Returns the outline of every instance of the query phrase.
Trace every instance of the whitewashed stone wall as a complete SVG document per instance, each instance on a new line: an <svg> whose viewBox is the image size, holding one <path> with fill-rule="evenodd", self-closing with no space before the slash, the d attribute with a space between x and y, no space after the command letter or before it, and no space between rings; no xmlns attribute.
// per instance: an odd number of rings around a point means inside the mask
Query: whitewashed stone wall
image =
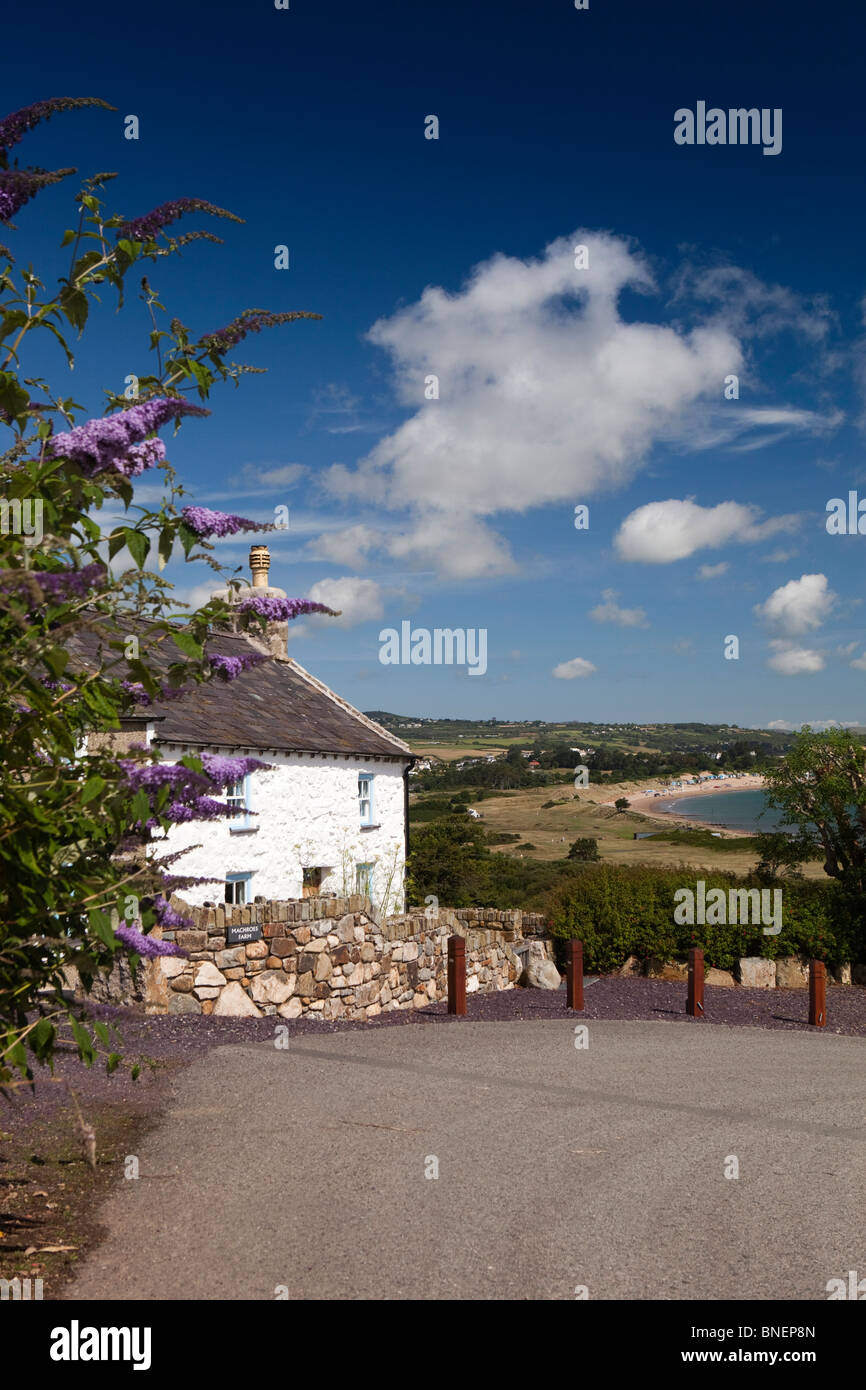
<svg viewBox="0 0 866 1390"><path fill-rule="evenodd" d="M403 763L360 758L269 753L257 755L272 766L250 775L250 830L231 829L231 821L189 823L172 827L160 848L172 852L199 844L179 861L174 872L193 875L213 875L222 882L228 873L249 873L248 902L259 896L272 901L302 898L304 867L327 867L320 892L346 896L356 892L355 867L362 862L374 864L371 899L382 916L403 909L404 901L405 848ZM365 772L374 776L373 827L361 828L358 795L358 775ZM185 900L194 905L222 899L219 884L195 886L184 891ZM176 745L159 745L164 761L176 761L188 751Z"/></svg>

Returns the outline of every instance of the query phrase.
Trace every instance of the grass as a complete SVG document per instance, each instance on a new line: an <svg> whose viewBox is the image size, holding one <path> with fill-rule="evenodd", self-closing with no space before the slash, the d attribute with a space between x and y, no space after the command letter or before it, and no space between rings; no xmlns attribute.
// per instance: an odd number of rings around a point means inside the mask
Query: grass
<svg viewBox="0 0 866 1390"><path fill-rule="evenodd" d="M590 789L575 795L570 784L562 790L563 802L558 800L558 791L549 786L523 789L472 800L468 804L481 812L481 824L490 832L515 834L531 842L492 846L496 852L533 860L563 860L575 838L590 837L597 839L600 859L608 863L654 865L658 867L687 866L715 868L745 875L753 870L758 859L751 836L740 836L717 839L706 829L685 825L671 817L669 826L659 819L630 811L620 812L587 799ZM618 796L632 797L646 786L646 778L641 783L592 787L591 794L613 802ZM823 880L826 876L820 862L804 864L804 876ZM651 838L635 840L635 832L651 833ZM544 806L555 798L558 804Z"/></svg>

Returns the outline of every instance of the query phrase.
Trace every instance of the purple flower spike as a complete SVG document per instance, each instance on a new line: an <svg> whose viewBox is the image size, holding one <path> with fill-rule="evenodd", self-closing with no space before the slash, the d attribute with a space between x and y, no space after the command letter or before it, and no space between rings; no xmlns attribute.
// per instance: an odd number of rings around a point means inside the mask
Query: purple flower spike
<svg viewBox="0 0 866 1390"><path fill-rule="evenodd" d="M209 658L210 664L213 671L227 681L231 681L235 679L244 671L258 665L268 659L262 654L252 653L248 655L233 656L214 655Z"/></svg>
<svg viewBox="0 0 866 1390"><path fill-rule="evenodd" d="M158 924L166 930L191 929L195 926L193 919L184 916L176 911L163 896L154 901L153 908Z"/></svg>
<svg viewBox="0 0 866 1390"><path fill-rule="evenodd" d="M107 101L97 98L77 98L63 97L39 101L10 114L0 121L0 149L7 151L22 139L27 132L40 122L50 118L55 112L91 106L99 106L109 110L114 110Z"/></svg>
<svg viewBox="0 0 866 1390"><path fill-rule="evenodd" d="M219 536L231 535L243 531L268 531L277 529L273 523L262 523L231 514L221 512L198 506L187 506L182 509L181 516L188 528L201 538L214 535Z"/></svg>
<svg viewBox="0 0 866 1390"><path fill-rule="evenodd" d="M87 596L91 590L101 588L106 581L107 571L101 563L95 562L80 568L55 571L8 571L0 577L0 589L7 591L29 591L35 597L33 586L37 585L45 602L62 603ZM31 600L30 612L35 612L36 608Z"/></svg>
<svg viewBox="0 0 866 1390"><path fill-rule="evenodd" d="M296 598L283 598L272 596L251 594L243 598L238 605L238 613L252 613L273 621L289 621L299 616L314 613L322 613L334 616L340 616L341 610L334 610L325 605L311 600Z"/></svg>
<svg viewBox="0 0 866 1390"><path fill-rule="evenodd" d="M56 434L48 441L47 450L53 457L65 457L79 464L89 476L111 468L128 477L136 476L166 456L160 440L144 440L169 421L185 415L207 416L210 411L174 397L149 399L116 415L92 420L69 431Z"/></svg>
<svg viewBox="0 0 866 1390"><path fill-rule="evenodd" d="M187 213L197 211L239 222L243 219L202 199L185 197L161 205L139 218L123 223L118 230L118 236L137 241L153 241L158 233Z"/></svg>
<svg viewBox="0 0 866 1390"><path fill-rule="evenodd" d="M75 171L71 168L50 172L39 169L0 171L0 221L9 222L24 205L46 186L57 182Z"/></svg>
<svg viewBox="0 0 866 1390"><path fill-rule="evenodd" d="M163 956L177 956L186 958L187 953L173 942L164 941L156 938L151 935L144 935L136 925L126 925L115 928L115 936L130 950L143 957L150 958L155 958Z"/></svg>

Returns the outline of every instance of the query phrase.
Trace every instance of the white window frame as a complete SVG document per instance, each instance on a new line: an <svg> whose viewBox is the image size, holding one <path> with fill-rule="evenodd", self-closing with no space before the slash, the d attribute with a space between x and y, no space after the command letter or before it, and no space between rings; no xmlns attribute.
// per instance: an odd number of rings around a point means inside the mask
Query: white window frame
<svg viewBox="0 0 866 1390"><path fill-rule="evenodd" d="M358 774L358 801L360 821L360 826L373 826L375 822L375 805L374 790L375 774L361 770ZM362 785L367 782L367 796L363 794ZM364 808L365 803L367 808L365 816Z"/></svg>
<svg viewBox="0 0 866 1390"><path fill-rule="evenodd" d="M226 904L245 906L252 902L249 891L252 875L252 871L238 872L226 873L225 878L225 884L243 885L243 898L241 902L236 898L226 899Z"/></svg>
<svg viewBox="0 0 866 1390"><path fill-rule="evenodd" d="M231 833L235 833L252 830L257 828L251 821L250 815L251 787L251 776L249 773L229 784L226 790L226 801L228 806L236 807L236 813L229 818L229 828ZM233 792L232 787L240 787L239 791Z"/></svg>

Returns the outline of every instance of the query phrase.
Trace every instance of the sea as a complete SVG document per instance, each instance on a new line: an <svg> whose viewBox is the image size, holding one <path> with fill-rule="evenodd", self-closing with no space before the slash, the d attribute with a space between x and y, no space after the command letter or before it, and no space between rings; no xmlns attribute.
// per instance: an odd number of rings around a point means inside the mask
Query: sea
<svg viewBox="0 0 866 1390"><path fill-rule="evenodd" d="M760 789L741 790L671 798L660 803L665 809L685 818L737 830L753 832L757 831L766 832L784 828L782 813L768 806L766 794Z"/></svg>

